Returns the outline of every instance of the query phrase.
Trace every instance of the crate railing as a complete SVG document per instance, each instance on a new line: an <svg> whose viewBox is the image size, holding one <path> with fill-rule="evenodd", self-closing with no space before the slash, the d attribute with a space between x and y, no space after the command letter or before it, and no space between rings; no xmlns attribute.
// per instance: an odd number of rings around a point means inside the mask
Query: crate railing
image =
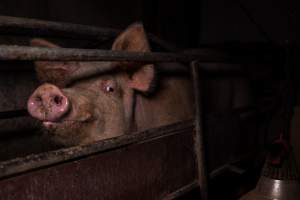
<svg viewBox="0 0 300 200"><path fill-rule="evenodd" d="M196 110L195 117L195 121L182 122L171 126L167 126L149 130L138 134L125 135L84 146L78 146L40 154L33 155L4 162L0 162L0 177L1 179L34 170L47 167L93 155L99 153L134 145L161 138L188 132L189 133L193 132L194 144L193 152L195 156L197 176L196 182L200 187L201 195L201 199L208 200L208 178L206 166L205 143L204 138L206 138L202 129L203 119L201 105L201 98L198 71L202 67L196 63L243 63L274 62L272 57L261 55L228 55L224 53L214 53L203 51L199 53L166 53L150 52L144 53L89 49L61 48L52 48L6 45L0 45L0 61L16 60L23 61L134 61L144 63L181 62L188 64L186 68L191 70L194 83L195 105ZM104 29L97 27L29 19L0 16L0 34L11 34L35 36L53 36L65 38L79 38L105 40L117 35L119 31L112 29ZM150 34L150 39L169 50L174 51L168 44ZM17 116L25 114L23 110L17 113L13 111L6 113L10 117L15 114ZM194 187L195 183L191 182L192 186Z"/></svg>

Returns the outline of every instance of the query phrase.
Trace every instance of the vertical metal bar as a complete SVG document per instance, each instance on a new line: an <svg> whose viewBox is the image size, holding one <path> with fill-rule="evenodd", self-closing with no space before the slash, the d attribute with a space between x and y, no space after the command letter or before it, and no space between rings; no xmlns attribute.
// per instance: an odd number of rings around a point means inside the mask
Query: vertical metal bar
<svg viewBox="0 0 300 200"><path fill-rule="evenodd" d="M206 162L205 147L205 137L203 129L203 121L201 105L202 105L201 99L201 89L199 77L199 67L197 63L197 61L193 61L192 63L191 61L191 65L193 80L194 89L195 105L195 127L194 144L197 162L198 170L198 180L200 188L201 198L201 200L208 200L208 179Z"/></svg>
<svg viewBox="0 0 300 200"><path fill-rule="evenodd" d="M285 47L285 61L284 65L285 81L285 87L284 101L283 99L284 105L284 115L285 125L283 130L284 136L287 141L290 141L291 123L294 113L295 100L296 96L295 85L295 75L294 77L295 71L295 48L291 46L287 43Z"/></svg>

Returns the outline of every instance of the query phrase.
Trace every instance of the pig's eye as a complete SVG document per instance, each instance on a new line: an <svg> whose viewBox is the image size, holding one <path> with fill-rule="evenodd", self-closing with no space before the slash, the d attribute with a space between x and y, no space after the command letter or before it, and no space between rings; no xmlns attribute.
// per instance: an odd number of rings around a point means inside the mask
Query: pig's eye
<svg viewBox="0 0 300 200"><path fill-rule="evenodd" d="M116 87L114 82L112 81L103 81L102 84L102 90L107 93L113 93L115 91L115 87Z"/></svg>
<svg viewBox="0 0 300 200"><path fill-rule="evenodd" d="M109 93L110 92L114 92L114 88L110 86L106 86L105 89L105 91Z"/></svg>

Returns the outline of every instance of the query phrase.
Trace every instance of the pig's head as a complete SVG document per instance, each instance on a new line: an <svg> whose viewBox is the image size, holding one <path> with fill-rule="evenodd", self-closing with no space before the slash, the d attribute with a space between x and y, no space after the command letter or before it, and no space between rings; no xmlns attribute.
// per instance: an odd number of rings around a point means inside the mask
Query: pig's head
<svg viewBox="0 0 300 200"><path fill-rule="evenodd" d="M41 121L47 133L56 141L64 145L68 145L84 144L107 138L118 136L129 131L134 123L133 116L135 97L135 91L146 93L151 90L155 74L153 65L130 62L59 62L37 61L35 64L39 80L44 83L34 91L28 101L28 110L31 115ZM133 24L117 37L113 44L112 50L138 52L145 52L150 51L149 45L142 24ZM30 42L32 46L59 48L57 45L42 39L34 39Z"/></svg>

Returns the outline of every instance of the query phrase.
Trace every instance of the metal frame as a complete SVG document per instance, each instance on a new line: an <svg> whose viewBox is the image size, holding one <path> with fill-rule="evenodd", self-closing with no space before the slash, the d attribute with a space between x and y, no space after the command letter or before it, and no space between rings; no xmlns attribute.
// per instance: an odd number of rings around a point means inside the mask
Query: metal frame
<svg viewBox="0 0 300 200"><path fill-rule="evenodd" d="M205 140L206 136L204 135L203 126L202 106L201 89L199 75L199 71L198 62L194 60L191 64L191 68L192 72L194 89L195 109L195 132L196 130L194 144L195 150L198 166L198 179L199 183L198 184L200 185L201 199L206 200L208 199L208 175L206 163L207 163L206 158L205 144Z"/></svg>
<svg viewBox="0 0 300 200"><path fill-rule="evenodd" d="M187 187L197 179L196 162L193 147L193 142L194 129L193 121L186 121L134 134L126 135L106 140L84 146L79 146L18 158L0 163L0 191L1 199L25 199L34 196L38 198L53 199L76 200L85 199L98 199L103 195L111 198L108 199L159 199L168 198L171 192L179 195L188 192L191 187ZM124 194L128 198L121 198ZM179 157L174 157L175 153ZM186 163L183 165L178 163Z"/></svg>
<svg viewBox="0 0 300 200"><path fill-rule="evenodd" d="M188 130L192 132L193 126L193 121L184 121L171 125L132 134L124 135L118 137L100 141L94 144L82 146L76 146L62 149L45 153L30 155L23 158L18 158L11 160L0 162L0 179L11 176L28 171L51 165L61 163L75 159L80 158L97 153L119 148L126 146L145 142L157 138L164 137L180 133Z"/></svg>
<svg viewBox="0 0 300 200"><path fill-rule="evenodd" d="M195 126L194 144L197 164L198 166L198 176L197 183L191 183L192 185L166 197L166 199L172 199L188 190L196 185L200 185L201 199L208 200L208 176L206 166L205 144L204 140L205 136L202 130L203 120L201 108L201 98L198 71L200 67L197 62L224 62L235 63L248 62L273 62L268 58L267 60L261 56L245 55L237 55L229 56L221 53L207 54L161 53L134 53L113 51L89 49L48 48L20 46L0 45L0 60L29 60L34 61L38 60L61 61L132 61L157 63L162 62L179 62L190 63L190 67L192 71L194 86L196 114L194 122L186 122L173 125L176 128L190 129ZM175 133L167 132L165 128L146 131L138 134L126 135L85 146L74 147L41 154L33 155L23 158L0 163L0 179L31 170L75 159L116 148L143 142L159 137L163 137ZM0 34L8 34L38 36L48 36L84 39L106 40L116 36L119 32L118 30L101 28L81 25L53 22L43 21L39 20L0 16ZM168 44L154 36L150 35L151 40L166 49L174 51L173 45ZM20 111L13 111L4 113L0 113L0 118L16 117L24 114L24 110Z"/></svg>

